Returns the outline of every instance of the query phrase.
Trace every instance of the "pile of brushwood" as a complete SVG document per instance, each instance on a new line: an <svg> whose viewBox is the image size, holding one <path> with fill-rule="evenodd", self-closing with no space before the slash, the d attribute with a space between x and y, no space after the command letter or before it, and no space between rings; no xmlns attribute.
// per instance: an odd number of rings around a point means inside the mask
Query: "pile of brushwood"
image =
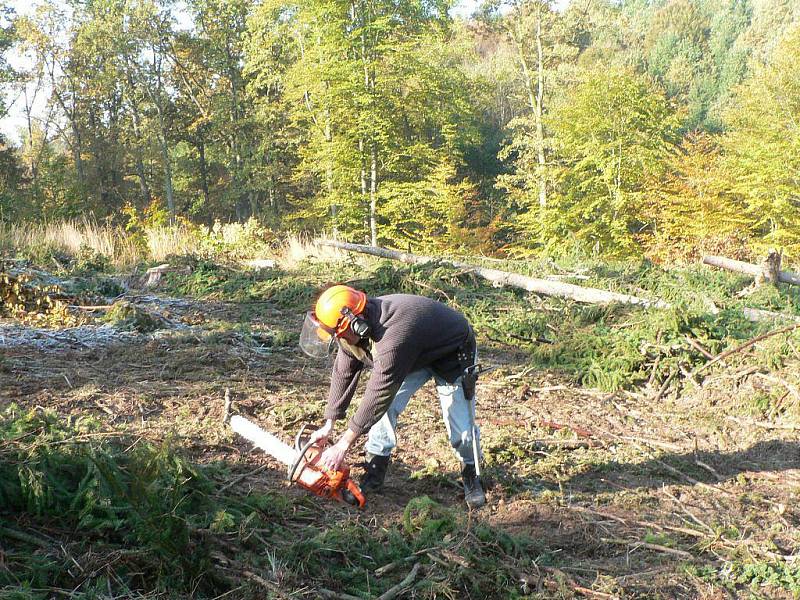
<svg viewBox="0 0 800 600"><path fill-rule="evenodd" d="M363 574L382 564L385 576L372 582L374 594L392 589L413 570L416 576L420 568L407 558L425 562L425 583L420 592L434 598L436 589L466 586L482 597L490 597L497 582L513 581L537 542L466 522L468 518L425 497L416 498L405 508L401 527L378 536L359 520L330 507L331 526L321 530L315 526L315 501L293 500L277 492L246 492L237 486L220 486L230 476L224 464L196 465L181 457L181 450L168 440L157 446L99 429L99 423L87 418L65 423L54 413L41 410L23 411L13 405L0 414L0 513L29 516L0 524L0 597L7 597L2 590L44 598L78 589L86 599L115 589L117 594L132 594L132 590L163 590L186 595L211 597L236 589L242 598L259 590L300 589L309 578L317 582L317 596L332 588L360 585Z"/></svg>

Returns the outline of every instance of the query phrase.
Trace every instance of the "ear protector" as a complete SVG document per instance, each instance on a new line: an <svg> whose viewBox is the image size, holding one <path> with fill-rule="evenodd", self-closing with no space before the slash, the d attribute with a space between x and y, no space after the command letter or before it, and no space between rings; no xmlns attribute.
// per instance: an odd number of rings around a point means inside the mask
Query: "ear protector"
<svg viewBox="0 0 800 600"><path fill-rule="evenodd" d="M348 319L350 329L358 336L363 339L369 335L371 328L368 322L363 318L353 313L351 309L346 306L342 308L341 313L344 317Z"/></svg>

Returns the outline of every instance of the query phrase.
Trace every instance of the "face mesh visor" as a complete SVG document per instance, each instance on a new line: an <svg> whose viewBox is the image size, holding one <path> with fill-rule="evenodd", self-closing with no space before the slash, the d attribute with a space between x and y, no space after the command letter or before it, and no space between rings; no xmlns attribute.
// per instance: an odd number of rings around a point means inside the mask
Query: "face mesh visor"
<svg viewBox="0 0 800 600"><path fill-rule="evenodd" d="M325 358L330 355L335 338L332 334L328 332L326 327L317 320L313 312L307 312L301 332L299 344L302 351L309 356L313 358Z"/></svg>

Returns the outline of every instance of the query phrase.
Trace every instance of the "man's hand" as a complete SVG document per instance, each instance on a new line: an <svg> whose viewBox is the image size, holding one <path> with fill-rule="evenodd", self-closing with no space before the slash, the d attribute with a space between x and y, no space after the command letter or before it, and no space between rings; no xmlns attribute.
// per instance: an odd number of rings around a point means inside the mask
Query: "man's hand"
<svg viewBox="0 0 800 600"><path fill-rule="evenodd" d="M339 470L349 449L357 437L355 433L348 429L342 437L332 446L326 449L320 457L318 464L330 470L335 471Z"/></svg>
<svg viewBox="0 0 800 600"><path fill-rule="evenodd" d="M312 433L308 440L323 448L327 445L329 437L333 427L334 420L328 419L322 427Z"/></svg>

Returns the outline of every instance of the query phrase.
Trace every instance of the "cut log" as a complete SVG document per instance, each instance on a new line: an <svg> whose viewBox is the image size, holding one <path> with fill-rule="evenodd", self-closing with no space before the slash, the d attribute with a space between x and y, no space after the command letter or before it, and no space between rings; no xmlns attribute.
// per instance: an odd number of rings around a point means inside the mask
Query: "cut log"
<svg viewBox="0 0 800 600"><path fill-rule="evenodd" d="M776 259L768 259L765 265L757 265L720 256L704 256L702 260L704 264L736 272L744 273L752 276L757 279L762 278L769 281L774 274ZM778 266L778 273L777 278L779 282L800 286L800 274L788 271L781 271ZM765 266L767 267L766 271L770 271L765 273Z"/></svg>
<svg viewBox="0 0 800 600"><path fill-rule="evenodd" d="M376 247L322 239L318 244L353 252L357 252L412 264L423 264L437 261L448 264L460 269L468 270L500 287L507 286L519 288L533 293L573 300L589 304L599 304L618 303L660 308L669 308L669 304L661 300L653 300L640 297L543 279L535 278L493 269L481 267L453 260L444 260L433 257L402 252Z"/></svg>

